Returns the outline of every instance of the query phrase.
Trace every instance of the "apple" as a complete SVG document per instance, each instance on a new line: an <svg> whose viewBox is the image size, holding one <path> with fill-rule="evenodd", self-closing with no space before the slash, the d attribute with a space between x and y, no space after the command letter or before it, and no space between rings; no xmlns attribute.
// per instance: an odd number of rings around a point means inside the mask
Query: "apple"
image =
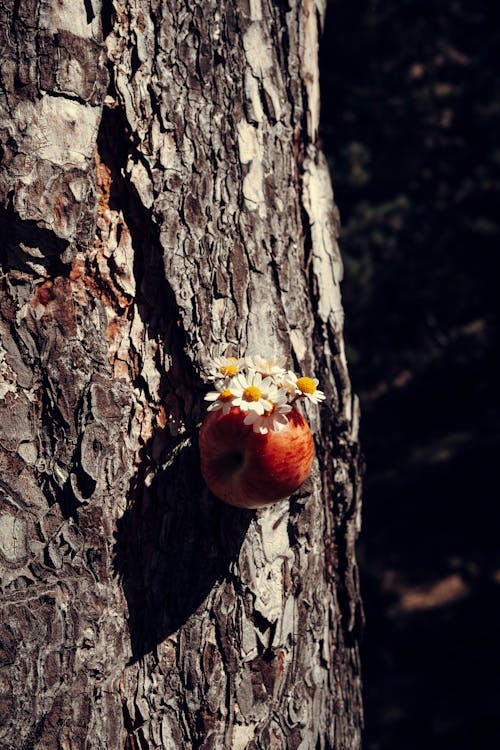
<svg viewBox="0 0 500 750"><path fill-rule="evenodd" d="M200 444L201 472L209 489L221 500L231 505L251 509L266 506L289 496L300 487L309 476L314 456L314 441L309 427L303 416L295 407L287 414L288 423L279 430L262 434L254 432L251 425L244 425L245 414L237 407L233 407L225 414L220 410L210 412L205 418L200 429Z"/></svg>

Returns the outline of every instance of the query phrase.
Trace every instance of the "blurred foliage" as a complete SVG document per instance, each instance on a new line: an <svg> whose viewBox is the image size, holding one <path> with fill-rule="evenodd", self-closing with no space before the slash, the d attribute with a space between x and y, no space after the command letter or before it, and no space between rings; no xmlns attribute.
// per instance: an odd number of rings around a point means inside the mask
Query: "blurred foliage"
<svg viewBox="0 0 500 750"><path fill-rule="evenodd" d="M480 0L373 0L334 0L328 4L326 35L321 51L323 145L328 156L342 221L341 245L345 266L344 299L351 374L358 389L372 389L378 381L390 379L403 369L421 368L458 328L480 317L491 325L497 309L497 279L499 246L500 166L500 67L495 64L500 47L497 3Z"/></svg>
<svg viewBox="0 0 500 750"><path fill-rule="evenodd" d="M362 405L362 442L367 464L363 512L363 532L358 550L367 623L362 656L366 717L365 750L488 750L500 747L499 704L500 555L497 462L500 451L500 339L498 330L500 198L500 26L497 2L484 0L332 0L328 5L325 33L320 50L323 146L330 163L336 199L341 215L341 250L345 267L343 291L349 371Z"/></svg>

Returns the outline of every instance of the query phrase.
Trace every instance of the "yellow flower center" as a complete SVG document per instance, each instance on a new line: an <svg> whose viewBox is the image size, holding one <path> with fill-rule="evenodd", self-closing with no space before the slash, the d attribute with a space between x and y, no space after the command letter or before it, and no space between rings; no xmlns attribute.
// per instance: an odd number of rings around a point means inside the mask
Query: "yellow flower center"
<svg viewBox="0 0 500 750"><path fill-rule="evenodd" d="M313 379L308 377L300 377L296 383L297 387L302 393L307 394L313 394L316 390L316 385Z"/></svg>
<svg viewBox="0 0 500 750"><path fill-rule="evenodd" d="M268 402L271 403L271 409L267 410L265 410L265 416L272 416L275 411L276 407L276 404L273 402Z"/></svg>
<svg viewBox="0 0 500 750"><path fill-rule="evenodd" d="M220 368L220 372L223 376L228 377L232 377L238 374L238 369L237 365L233 364L229 364L231 365L225 365Z"/></svg>
<svg viewBox="0 0 500 750"><path fill-rule="evenodd" d="M243 394L243 400L250 402L256 402L262 397L262 393L260 389L256 386L250 385L244 389Z"/></svg>
<svg viewBox="0 0 500 750"><path fill-rule="evenodd" d="M223 402L228 402L229 400L230 402L233 397L233 395L230 389L226 389L222 390L219 396L219 400Z"/></svg>

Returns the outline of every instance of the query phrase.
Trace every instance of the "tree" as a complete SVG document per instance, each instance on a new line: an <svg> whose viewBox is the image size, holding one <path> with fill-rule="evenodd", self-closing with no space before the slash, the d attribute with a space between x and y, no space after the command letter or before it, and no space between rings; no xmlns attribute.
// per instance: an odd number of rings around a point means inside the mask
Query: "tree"
<svg viewBox="0 0 500 750"><path fill-rule="evenodd" d="M1 478L0 551L3 585L1 743L8 748L359 748L361 713L357 640L361 613L354 545L359 528L358 410L350 389L343 348L338 221L326 165L318 144L319 99L317 49L324 2L179 2L175 0L121 3L6 1L1 10L2 255L0 429ZM310 416L318 454L311 478L297 495L264 511L248 512L225 506L207 492L200 475L196 443L210 358L226 344L242 353L286 353L291 367L319 376L329 404Z"/></svg>

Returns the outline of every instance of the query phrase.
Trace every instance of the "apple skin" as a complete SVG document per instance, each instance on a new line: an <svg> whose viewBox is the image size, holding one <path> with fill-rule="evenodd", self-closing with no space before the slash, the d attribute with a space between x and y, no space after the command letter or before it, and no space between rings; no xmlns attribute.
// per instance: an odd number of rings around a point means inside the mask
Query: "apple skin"
<svg viewBox="0 0 500 750"><path fill-rule="evenodd" d="M245 412L234 406L226 416L221 410L210 412L205 418L200 429L200 448L201 472L209 489L221 500L233 506L251 509L262 507L288 497L302 485L309 475L314 457L314 441L309 427L303 416L295 407L287 414L288 424L278 431L270 431L264 435L254 432L251 425L244 425Z"/></svg>

